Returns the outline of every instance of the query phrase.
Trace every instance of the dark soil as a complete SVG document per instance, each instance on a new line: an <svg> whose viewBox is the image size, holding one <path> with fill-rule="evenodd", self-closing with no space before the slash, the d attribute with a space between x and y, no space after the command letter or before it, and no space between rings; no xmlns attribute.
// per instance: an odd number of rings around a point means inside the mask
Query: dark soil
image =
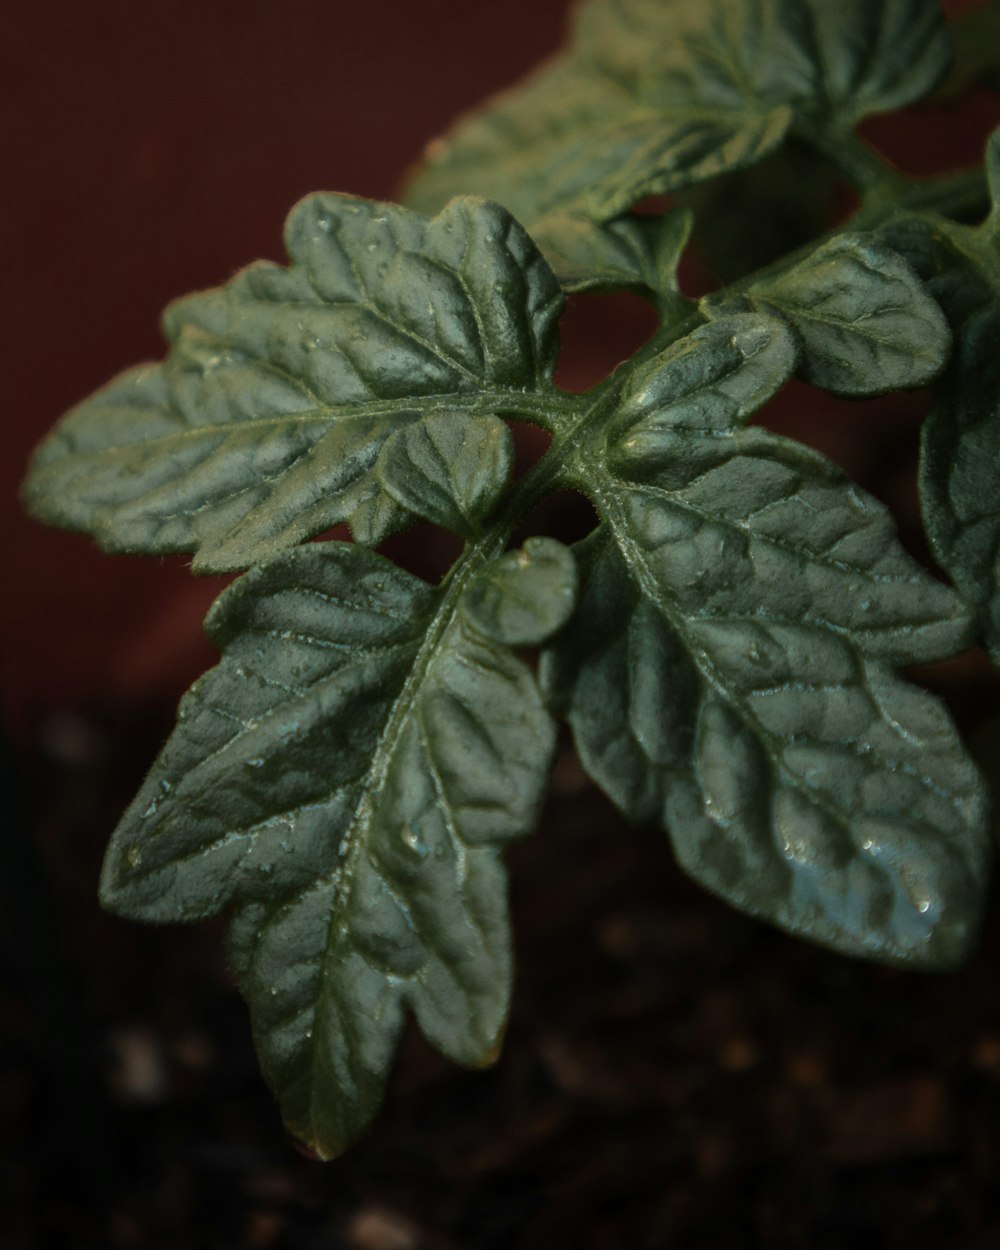
<svg viewBox="0 0 1000 1250"><path fill-rule="evenodd" d="M0 1097L4 1250L65 1247L413 1250L608 1250L620 1247L731 1250L991 1250L1000 1244L1000 926L994 917L979 955L964 972L938 978L851 962L786 938L712 900L677 871L663 836L627 827L586 781L568 750L561 757L542 828L510 855L519 973L504 1055L491 1071L470 1073L450 1066L412 1030L403 1046L382 1114L368 1137L341 1160L324 1166L297 1154L257 1073L245 1010L228 979L216 926L150 930L105 917L93 898L106 833L169 725L165 710L102 708L47 718L21 757L21 796L7 788L0 946Z"/></svg>

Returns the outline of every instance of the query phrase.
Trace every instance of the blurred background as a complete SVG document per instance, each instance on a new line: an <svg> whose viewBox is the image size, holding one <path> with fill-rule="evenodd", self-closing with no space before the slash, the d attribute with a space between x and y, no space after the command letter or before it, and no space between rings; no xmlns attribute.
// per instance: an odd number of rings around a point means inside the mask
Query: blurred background
<svg viewBox="0 0 1000 1250"><path fill-rule="evenodd" d="M31 449L64 411L129 364L162 355L158 313L173 296L221 281L254 257L279 259L282 218L301 195L322 188L390 199L405 169L457 113L515 79L558 45L565 0L407 0L143 0L46 0L8 15L1 45L4 258L0 302L6 400L0 490L4 566L0 605L0 1240L3 1247L359 1247L363 1250L590 1247L991 1248L1000 1243L1000 930L991 922L982 952L963 973L941 979L890 972L815 952L732 913L680 877L662 835L625 827L563 748L541 832L511 854L520 976L505 1054L491 1073L462 1073L408 1034L384 1112L371 1135L343 1160L323 1167L294 1153L256 1069L245 1012L228 979L216 925L157 931L115 921L98 910L95 887L105 840L170 728L179 693L215 659L199 624L225 579L192 579L185 559L105 557L86 537L49 531L24 517L15 498ZM913 488L916 435L926 395L844 404L794 384L766 420L822 448L896 509L905 542L922 555ZM868 138L918 175L973 162L1000 115L998 97L978 89L962 105L942 102L870 124ZM653 331L652 313L633 296L574 299L564 319L563 384L576 390L597 381ZM992 773L1000 686L978 656L921 675L951 703ZM428 576L441 570L449 550L423 528L397 542L392 553ZM683 271L690 294L719 282L726 256L706 236L703 256ZM824 225L850 205L843 188L819 183L808 217ZM587 508L572 501L537 524L569 538L588 525Z"/></svg>

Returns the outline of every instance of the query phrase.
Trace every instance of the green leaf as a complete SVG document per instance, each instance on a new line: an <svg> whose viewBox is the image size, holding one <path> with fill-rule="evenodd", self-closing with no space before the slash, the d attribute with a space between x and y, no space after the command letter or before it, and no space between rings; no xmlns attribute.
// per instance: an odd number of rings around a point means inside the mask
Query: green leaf
<svg viewBox="0 0 1000 1250"><path fill-rule="evenodd" d="M750 313L730 315L696 329L634 372L621 396L616 413L609 424L610 462L626 468L636 462L647 468L654 464L668 464L679 448L686 455L683 435L689 431L695 438L742 423L760 409L788 380L798 360L797 344L785 324L778 319Z"/></svg>
<svg viewBox="0 0 1000 1250"><path fill-rule="evenodd" d="M603 253L620 250L604 225L647 195L672 193L727 172L753 165L775 150L794 126L841 134L868 113L899 107L927 92L948 68L950 49L942 15L934 0L709 0L592 0L581 8L568 48L519 86L496 97L428 147L425 164L407 189L410 204L431 212L454 195L472 192L500 200L528 227L567 285L609 281ZM559 221L570 216L593 241L568 258L561 250ZM621 285L649 284L641 259L623 265ZM586 276L585 257L592 250L599 256Z"/></svg>
<svg viewBox="0 0 1000 1250"><path fill-rule="evenodd" d="M251 1010L260 1059L291 1131L326 1158L342 1151L376 1111L407 1007L431 1041L457 1062L478 1065L494 1060L508 1007L511 960L501 848L532 828L553 749L553 729L528 668L505 648L465 629L450 592L433 589L362 547L331 542L298 549L250 572L221 595L206 624L224 659L184 696L176 729L113 837L102 876L102 898L114 911L144 920L183 921L229 909L231 962Z"/></svg>
<svg viewBox="0 0 1000 1250"><path fill-rule="evenodd" d="M1000 361L996 350L1000 337L1000 300L969 316L956 340L956 354L936 393L934 406L923 428L920 483L924 520L934 554L959 587L980 608L984 640L994 664L1000 665Z"/></svg>
<svg viewBox="0 0 1000 1250"><path fill-rule="evenodd" d="M969 611L949 588L929 577L897 543L892 517L882 505L859 490L836 466L810 449L760 428L672 426L673 413L684 414L684 405L676 404L650 414L609 450L608 462L614 473L613 498L633 539L669 556L670 568L661 571L686 611L743 615L759 612L817 621L871 654L898 664L921 663L952 654L971 641Z"/></svg>
<svg viewBox="0 0 1000 1250"><path fill-rule="evenodd" d="M408 188L408 203L428 210L450 199L458 187L473 187L503 203L536 232L537 223L549 213L583 211L596 222L615 218L644 196L673 191L729 169L752 163L779 144L792 118L788 109L701 105L686 91L662 94L654 81L646 93L644 85L605 71L572 47L562 58L459 123L454 133L429 145L426 165Z"/></svg>
<svg viewBox="0 0 1000 1250"><path fill-rule="evenodd" d="M686 98L708 105L736 110L750 106L790 105L799 113L847 128L867 115L899 108L930 92L950 66L951 50L943 14L936 0L737 0L704 0L694 5L682 0L591 0L581 8L577 39L587 58L597 67L626 81L641 79L651 93L670 99Z"/></svg>
<svg viewBox="0 0 1000 1250"><path fill-rule="evenodd" d="M583 213L552 213L534 225L533 233L564 289L570 293L634 288L655 291L668 301L681 299L677 281L677 269L691 233L692 217L688 210L681 208L650 216L628 215L609 221L599 228Z"/></svg>
<svg viewBox="0 0 1000 1250"><path fill-rule="evenodd" d="M882 233L911 260L930 292L939 300L955 332L955 347L948 368L935 389L933 406L921 434L920 490L924 524L934 555L961 591L979 607L982 638L994 664L1000 665L1000 511L1000 368L995 360L1000 318L1000 133L996 131L987 145L985 167L994 208L979 228L935 218L911 216L887 224Z"/></svg>
<svg viewBox="0 0 1000 1250"><path fill-rule="evenodd" d="M561 294L553 276L524 232L499 205L458 200L431 221L405 209L346 196L318 195L304 200L290 215L285 235L292 266L254 264L224 287L182 300L168 310L164 324L174 347L165 363L128 372L68 415L37 453L25 491L29 507L43 520L92 533L107 549L154 553L194 550L196 571L213 572L242 568L349 519L358 538L375 544L408 516L373 472L382 446L395 431L436 413L520 412L526 393L547 393L556 359Z"/></svg>
<svg viewBox="0 0 1000 1250"><path fill-rule="evenodd" d="M437 413L397 431L384 443L377 466L379 480L389 495L407 510L467 537L472 536L509 483L514 461L513 437L507 424L493 416L470 417L461 413Z"/></svg>
<svg viewBox="0 0 1000 1250"><path fill-rule="evenodd" d="M943 314L904 259L879 240L869 235L842 234L820 247L800 263L776 277L749 286L745 299L752 307L784 316L798 333L802 346L801 374L806 380L835 394L860 396L925 385L941 372L947 361L952 339ZM708 316L730 311L724 292L701 301Z"/></svg>
<svg viewBox="0 0 1000 1250"><path fill-rule="evenodd" d="M573 625L546 651L542 681L552 706L568 715L586 768L630 817L664 822L684 867L698 880L744 910L842 951L933 966L951 964L965 952L976 928L988 844L982 783L938 701L898 679L892 668L950 655L971 641L970 612L951 590L929 577L899 546L889 513L816 452L742 422L786 378L796 359L780 326L745 315L705 326L664 352L626 398L603 455L585 452L576 461L577 484L594 499L605 521L578 552L583 586Z"/></svg>
<svg viewBox="0 0 1000 1250"><path fill-rule="evenodd" d="M955 236L955 230L964 233L966 229L936 216L902 215L894 218L877 232L878 239L900 254L917 275L929 295L938 303L957 338L965 319L991 300L989 279L983 274L977 259L961 246L964 240Z"/></svg>
<svg viewBox="0 0 1000 1250"><path fill-rule="evenodd" d="M520 551L509 552L495 560L477 575L468 586L463 601L464 617L474 630L485 637L512 646L530 646L539 644L562 628L571 616L576 601L577 579L574 559L569 549L554 539L538 537L527 540Z"/></svg>
<svg viewBox="0 0 1000 1250"><path fill-rule="evenodd" d="M640 533L621 532L619 547L606 527L576 549L583 583L575 624L543 656L542 679L552 707L568 717L579 754L588 772L626 814L637 821L663 823L684 871L734 906L798 935L852 955L939 969L965 957L978 929L989 851L983 786L942 705L821 621L768 611L695 611L676 605L664 551L647 547L648 523ZM734 577L748 575L732 558L724 566Z"/></svg>

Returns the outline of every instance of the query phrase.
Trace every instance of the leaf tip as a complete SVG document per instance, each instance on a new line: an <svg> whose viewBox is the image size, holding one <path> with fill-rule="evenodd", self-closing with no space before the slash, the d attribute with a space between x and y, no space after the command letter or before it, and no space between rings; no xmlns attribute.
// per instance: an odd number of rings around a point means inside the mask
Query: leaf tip
<svg viewBox="0 0 1000 1250"><path fill-rule="evenodd" d="M298 1154L312 1162L328 1163L334 1160L344 1153L344 1147L333 1147L320 1140L312 1141L307 1141L297 1136L291 1129L287 1129L288 1138L292 1147Z"/></svg>

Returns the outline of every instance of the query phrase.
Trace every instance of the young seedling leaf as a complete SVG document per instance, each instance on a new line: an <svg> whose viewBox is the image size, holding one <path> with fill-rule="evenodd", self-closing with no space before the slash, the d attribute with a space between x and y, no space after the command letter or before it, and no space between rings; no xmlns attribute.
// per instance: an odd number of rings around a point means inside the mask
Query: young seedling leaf
<svg viewBox="0 0 1000 1250"><path fill-rule="evenodd" d="M751 105L790 105L799 114L845 129L870 114L896 109L927 94L948 70L952 54L943 14L937 0L740 0L706 0L694 5L681 0L590 0L581 7L577 37L581 53L595 66L626 81L644 80L659 95L737 110Z"/></svg>
<svg viewBox="0 0 1000 1250"><path fill-rule="evenodd" d="M677 269L692 230L692 216L689 210L680 207L658 215L626 215L598 226L584 213L553 213L534 225L533 235L566 292L605 291L631 288L656 292L665 303L681 299L677 281Z"/></svg>
<svg viewBox="0 0 1000 1250"><path fill-rule="evenodd" d="M602 255L609 249L605 224L648 195L669 193L756 163L777 148L794 125L842 134L866 114L899 107L929 91L949 66L950 48L943 17L935 0L776 0L698 0L592 0L582 6L567 49L523 84L495 98L429 147L425 163L407 190L410 204L430 212L456 194L479 193L501 201L532 231L564 282L609 281ZM595 241L567 259L558 221L568 217ZM650 282L640 258L624 270L626 287ZM595 254L590 280L583 272L588 250Z"/></svg>
<svg viewBox="0 0 1000 1250"><path fill-rule="evenodd" d="M796 358L787 330L777 321L744 313L707 324L678 341L638 373L632 388L623 393L617 418L610 421L603 455L581 454L575 465L582 485L599 493L633 538L648 528L647 543L670 550L670 576L689 611L774 612L812 619L847 636L868 653L897 664L918 663L953 654L971 640L970 610L949 588L929 577L898 543L892 517L883 505L857 488L835 465L805 446L746 423L788 377Z"/></svg>
<svg viewBox="0 0 1000 1250"><path fill-rule="evenodd" d="M426 162L406 191L407 202L424 211L434 211L461 187L503 202L529 229L561 279L570 287L609 282L608 253L625 286L642 286L653 276L633 243L623 249L618 230L603 227L646 196L666 193L757 161L782 142L792 118L787 107L705 107L681 96L661 98L654 83L647 97L640 84L605 74L572 50L518 89L503 94L428 148ZM577 237L569 251L561 223L571 218Z"/></svg>
<svg viewBox="0 0 1000 1250"><path fill-rule="evenodd" d="M472 536L490 509L508 485L514 462L513 436L507 424L495 416L472 416L462 413L434 413L399 430L386 441L378 458L377 473L383 487L403 508L466 537Z"/></svg>
<svg viewBox="0 0 1000 1250"><path fill-rule="evenodd" d="M745 519L748 549L732 544L711 575L704 607L691 608L691 564L675 544L679 525L666 511L644 504L641 517L604 527L576 549L583 581L574 629L561 635L543 656L542 679L552 707L568 717L583 764L623 812L638 821L664 824L681 865L693 878L741 910L845 953L933 968L952 966L966 955L979 927L989 848L984 787L941 704L905 681L819 611L798 608L810 580L820 581L816 554L803 550L801 585L792 585L788 612L779 611L765 588L760 606L744 608L710 592L728 576L745 583L754 579L752 518Z"/></svg>
<svg viewBox="0 0 1000 1250"><path fill-rule="evenodd" d="M298 549L252 571L223 593L206 624L224 659L184 697L177 727L112 839L102 877L102 899L114 910L137 919L175 922L231 910L230 955L251 1010L261 1062L291 1130L324 1158L341 1152L376 1111L407 1007L432 1042L458 1062L479 1065L495 1058L509 1002L511 960L501 848L532 828L553 749L553 730L529 669L502 646L465 628L452 600L363 547L332 542Z"/></svg>
<svg viewBox="0 0 1000 1250"><path fill-rule="evenodd" d="M996 355L1000 322L1000 130L988 143L985 164L993 208L980 228L914 216L890 223L883 232L893 246L901 247L944 310L954 331L954 348L948 368L935 389L932 410L922 429L920 487L924 523L933 554L961 591L979 607L982 638L994 664L1000 665L1000 518L1000 367Z"/></svg>
<svg viewBox="0 0 1000 1250"><path fill-rule="evenodd" d="M802 341L801 375L807 380L837 395L860 396L925 385L939 374L947 361L951 340L946 318L905 260L883 243L868 236L844 234L828 242L782 275L750 286L746 295L751 306L786 317ZM712 316L717 309L726 310L725 296L705 298L703 308Z"/></svg>
<svg viewBox="0 0 1000 1250"><path fill-rule="evenodd" d="M569 548L551 538L539 537L527 540L521 550L509 552L493 561L470 582L463 598L463 612L469 625L483 636L511 646L532 646L541 643L561 629L571 616L576 601L577 579L573 556Z"/></svg>
<svg viewBox="0 0 1000 1250"><path fill-rule="evenodd" d="M562 298L557 283L535 247L505 209L478 200L458 200L431 221L409 210L346 196L316 194L292 212L285 232L291 267L257 264L237 275L227 286L184 299L169 309L164 322L174 348L164 364L130 371L69 414L38 451L26 488L27 504L43 520L90 532L108 549L152 553L194 550L196 571L215 572L244 568L347 519L360 539L376 542L407 518L397 491L388 497L374 470L383 443L399 429L437 413L485 414L518 408L526 392L544 392L551 384Z"/></svg>
<svg viewBox="0 0 1000 1250"><path fill-rule="evenodd" d="M669 464L688 430L697 438L744 423L780 390L791 375L798 358L798 345L786 325L780 319L751 313L730 315L696 329L633 373L608 428L610 462L625 467L635 462L647 469L654 464Z"/></svg>
<svg viewBox="0 0 1000 1250"><path fill-rule="evenodd" d="M583 585L573 627L550 645L543 659L543 683L552 706L568 715L587 769L629 816L665 823L683 865L697 879L744 910L845 952L932 966L956 963L976 933L987 845L983 784L938 702L895 676L894 667L952 654L971 638L970 611L950 589L932 579L899 546L889 513L817 453L744 422L790 372L796 356L781 325L747 315L703 326L649 364L611 427L606 456L581 455L576 472L604 517L602 527L579 548Z"/></svg>
<svg viewBox="0 0 1000 1250"><path fill-rule="evenodd" d="M920 485L924 520L935 555L964 594L980 607L984 642L995 665L1000 665L1000 356L1000 298L965 321L951 366L936 391L934 406L923 428Z"/></svg>

